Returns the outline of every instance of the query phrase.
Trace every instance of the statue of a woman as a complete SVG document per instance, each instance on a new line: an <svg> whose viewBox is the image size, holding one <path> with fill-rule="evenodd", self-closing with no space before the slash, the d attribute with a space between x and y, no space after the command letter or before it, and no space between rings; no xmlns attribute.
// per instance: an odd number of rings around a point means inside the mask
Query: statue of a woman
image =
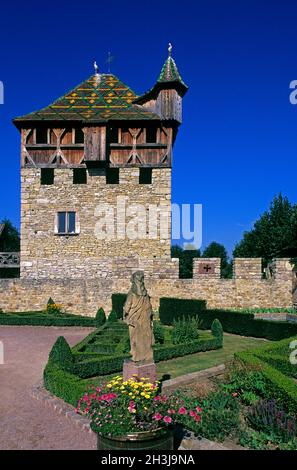
<svg viewBox="0 0 297 470"><path fill-rule="evenodd" d="M132 360L135 362L153 362L153 348L154 340L152 326L152 306L144 284L144 274L142 271L138 271L133 274L131 279L132 285L127 297L124 307L124 320L129 326L129 330L131 349Z"/></svg>

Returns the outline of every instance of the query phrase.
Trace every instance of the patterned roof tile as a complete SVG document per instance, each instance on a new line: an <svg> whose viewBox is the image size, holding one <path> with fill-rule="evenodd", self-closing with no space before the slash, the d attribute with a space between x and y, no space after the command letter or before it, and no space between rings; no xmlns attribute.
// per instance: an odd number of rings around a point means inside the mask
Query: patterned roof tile
<svg viewBox="0 0 297 470"><path fill-rule="evenodd" d="M62 121L69 120L85 122L102 122L110 120L159 120L160 118L155 114L132 102L137 98L135 92L122 82L115 76L111 74L102 74L100 75L93 75L50 105L38 111L19 117L14 120L16 124L28 121Z"/></svg>

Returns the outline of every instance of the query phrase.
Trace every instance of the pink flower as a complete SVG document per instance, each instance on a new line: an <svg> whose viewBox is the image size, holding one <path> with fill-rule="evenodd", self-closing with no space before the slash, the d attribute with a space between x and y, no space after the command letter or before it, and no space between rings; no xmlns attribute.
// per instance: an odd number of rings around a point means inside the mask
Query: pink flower
<svg viewBox="0 0 297 470"><path fill-rule="evenodd" d="M185 408L183 407L181 407L178 412L180 415L184 415L188 413L187 412Z"/></svg>
<svg viewBox="0 0 297 470"><path fill-rule="evenodd" d="M200 413L202 412L202 408L198 406L197 405L196 410L199 414Z"/></svg>
<svg viewBox="0 0 297 470"><path fill-rule="evenodd" d="M165 395L164 394L161 398L163 402L166 402L168 399L169 398Z"/></svg>
<svg viewBox="0 0 297 470"><path fill-rule="evenodd" d="M172 422L172 418L169 416L165 416L164 418L164 422L167 423L171 423Z"/></svg>
<svg viewBox="0 0 297 470"><path fill-rule="evenodd" d="M177 412L173 409L168 409L168 414L174 414Z"/></svg>
<svg viewBox="0 0 297 470"><path fill-rule="evenodd" d="M84 401L88 401L89 398L87 394L85 394L82 399Z"/></svg>
<svg viewBox="0 0 297 470"><path fill-rule="evenodd" d="M100 393L102 389L99 387L97 387L96 390L96 392Z"/></svg>
<svg viewBox="0 0 297 470"><path fill-rule="evenodd" d="M154 418L157 422L158 421L162 419L162 415L158 412L153 416L153 420Z"/></svg>
<svg viewBox="0 0 297 470"><path fill-rule="evenodd" d="M195 421L198 422L201 420L201 416L200 415L196 415L194 418Z"/></svg>
<svg viewBox="0 0 297 470"><path fill-rule="evenodd" d="M233 397L237 397L238 395L238 393L237 392L233 392L232 395Z"/></svg>
<svg viewBox="0 0 297 470"><path fill-rule="evenodd" d="M158 395L154 397L154 401L160 401L161 399L162 398Z"/></svg>
<svg viewBox="0 0 297 470"><path fill-rule="evenodd" d="M191 417L195 417L196 416L196 412L192 410L191 409L189 413Z"/></svg>

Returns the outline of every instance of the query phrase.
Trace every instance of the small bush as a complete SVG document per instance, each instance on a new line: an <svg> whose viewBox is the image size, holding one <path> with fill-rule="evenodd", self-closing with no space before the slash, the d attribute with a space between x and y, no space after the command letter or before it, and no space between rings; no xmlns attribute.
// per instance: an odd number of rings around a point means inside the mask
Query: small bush
<svg viewBox="0 0 297 470"><path fill-rule="evenodd" d="M54 305L55 303L51 297L50 297L47 303L48 307L50 305Z"/></svg>
<svg viewBox="0 0 297 470"><path fill-rule="evenodd" d="M112 293L112 311L116 312L116 314L118 319L123 319L123 307L126 301L127 295L127 294L118 293L114 293L113 295Z"/></svg>
<svg viewBox="0 0 297 470"><path fill-rule="evenodd" d="M73 356L69 345L63 336L60 336L55 342L49 355L49 361L54 363L58 365L64 370L71 371L74 363Z"/></svg>
<svg viewBox="0 0 297 470"><path fill-rule="evenodd" d="M104 309L102 307L98 309L95 319L96 319L96 323L98 327L102 326L106 321L106 317Z"/></svg>
<svg viewBox="0 0 297 470"><path fill-rule="evenodd" d="M164 344L165 338L165 332L164 328L160 322L158 321L154 321L153 324L153 332L156 344Z"/></svg>
<svg viewBox="0 0 297 470"><path fill-rule="evenodd" d="M182 319L178 319L173 322L172 340L173 344L180 344L189 342L197 340L199 336L198 329L199 324L198 317L193 317L189 318L183 317Z"/></svg>
<svg viewBox="0 0 297 470"><path fill-rule="evenodd" d="M221 338L223 337L223 330L221 322L217 319L216 319L212 322L211 329L212 333L214 337Z"/></svg>
<svg viewBox="0 0 297 470"><path fill-rule="evenodd" d="M118 318L116 312L112 310L109 315L107 321L108 322L110 323L117 322Z"/></svg>
<svg viewBox="0 0 297 470"><path fill-rule="evenodd" d="M249 423L255 430L278 437L283 442L287 442L297 437L297 424L295 418L287 414L275 400L261 400L253 406L249 411L247 415L247 419Z"/></svg>
<svg viewBox="0 0 297 470"><path fill-rule="evenodd" d="M160 319L161 323L168 325L172 325L174 320L183 317L189 317L196 316L205 311L206 307L206 301L203 300L191 299L165 298L166 297L160 299L160 306L159 311Z"/></svg>

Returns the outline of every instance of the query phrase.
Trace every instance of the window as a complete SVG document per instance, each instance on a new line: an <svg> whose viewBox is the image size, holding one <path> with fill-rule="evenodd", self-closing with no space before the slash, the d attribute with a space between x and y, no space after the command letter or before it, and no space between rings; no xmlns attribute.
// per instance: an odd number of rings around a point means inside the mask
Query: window
<svg viewBox="0 0 297 470"><path fill-rule="evenodd" d="M46 128L37 128L36 131L36 144L47 144L48 142L48 132Z"/></svg>
<svg viewBox="0 0 297 470"><path fill-rule="evenodd" d="M68 235L72 235L77 233L76 220L76 212L70 211L72 212L58 212L57 219L57 233L59 234Z"/></svg>
<svg viewBox="0 0 297 470"><path fill-rule="evenodd" d="M75 144L83 144L84 142L84 134L82 130L80 129L75 129Z"/></svg>
<svg viewBox="0 0 297 470"><path fill-rule="evenodd" d="M73 184L87 184L87 173L85 168L77 168L73 169Z"/></svg>
<svg viewBox="0 0 297 470"><path fill-rule="evenodd" d="M111 127L109 131L109 137L110 143L118 143L119 141L119 129L116 127Z"/></svg>
<svg viewBox="0 0 297 470"><path fill-rule="evenodd" d="M41 185L50 185L54 184L54 169L52 168L42 168L41 171Z"/></svg>
<svg viewBox="0 0 297 470"><path fill-rule="evenodd" d="M155 127L150 127L146 129L146 142L149 143L156 143L157 141L157 128Z"/></svg>
<svg viewBox="0 0 297 470"><path fill-rule="evenodd" d="M150 168L140 168L139 177L139 183L142 184L152 184L152 169Z"/></svg>
<svg viewBox="0 0 297 470"><path fill-rule="evenodd" d="M107 168L106 171L106 184L119 184L119 168Z"/></svg>

